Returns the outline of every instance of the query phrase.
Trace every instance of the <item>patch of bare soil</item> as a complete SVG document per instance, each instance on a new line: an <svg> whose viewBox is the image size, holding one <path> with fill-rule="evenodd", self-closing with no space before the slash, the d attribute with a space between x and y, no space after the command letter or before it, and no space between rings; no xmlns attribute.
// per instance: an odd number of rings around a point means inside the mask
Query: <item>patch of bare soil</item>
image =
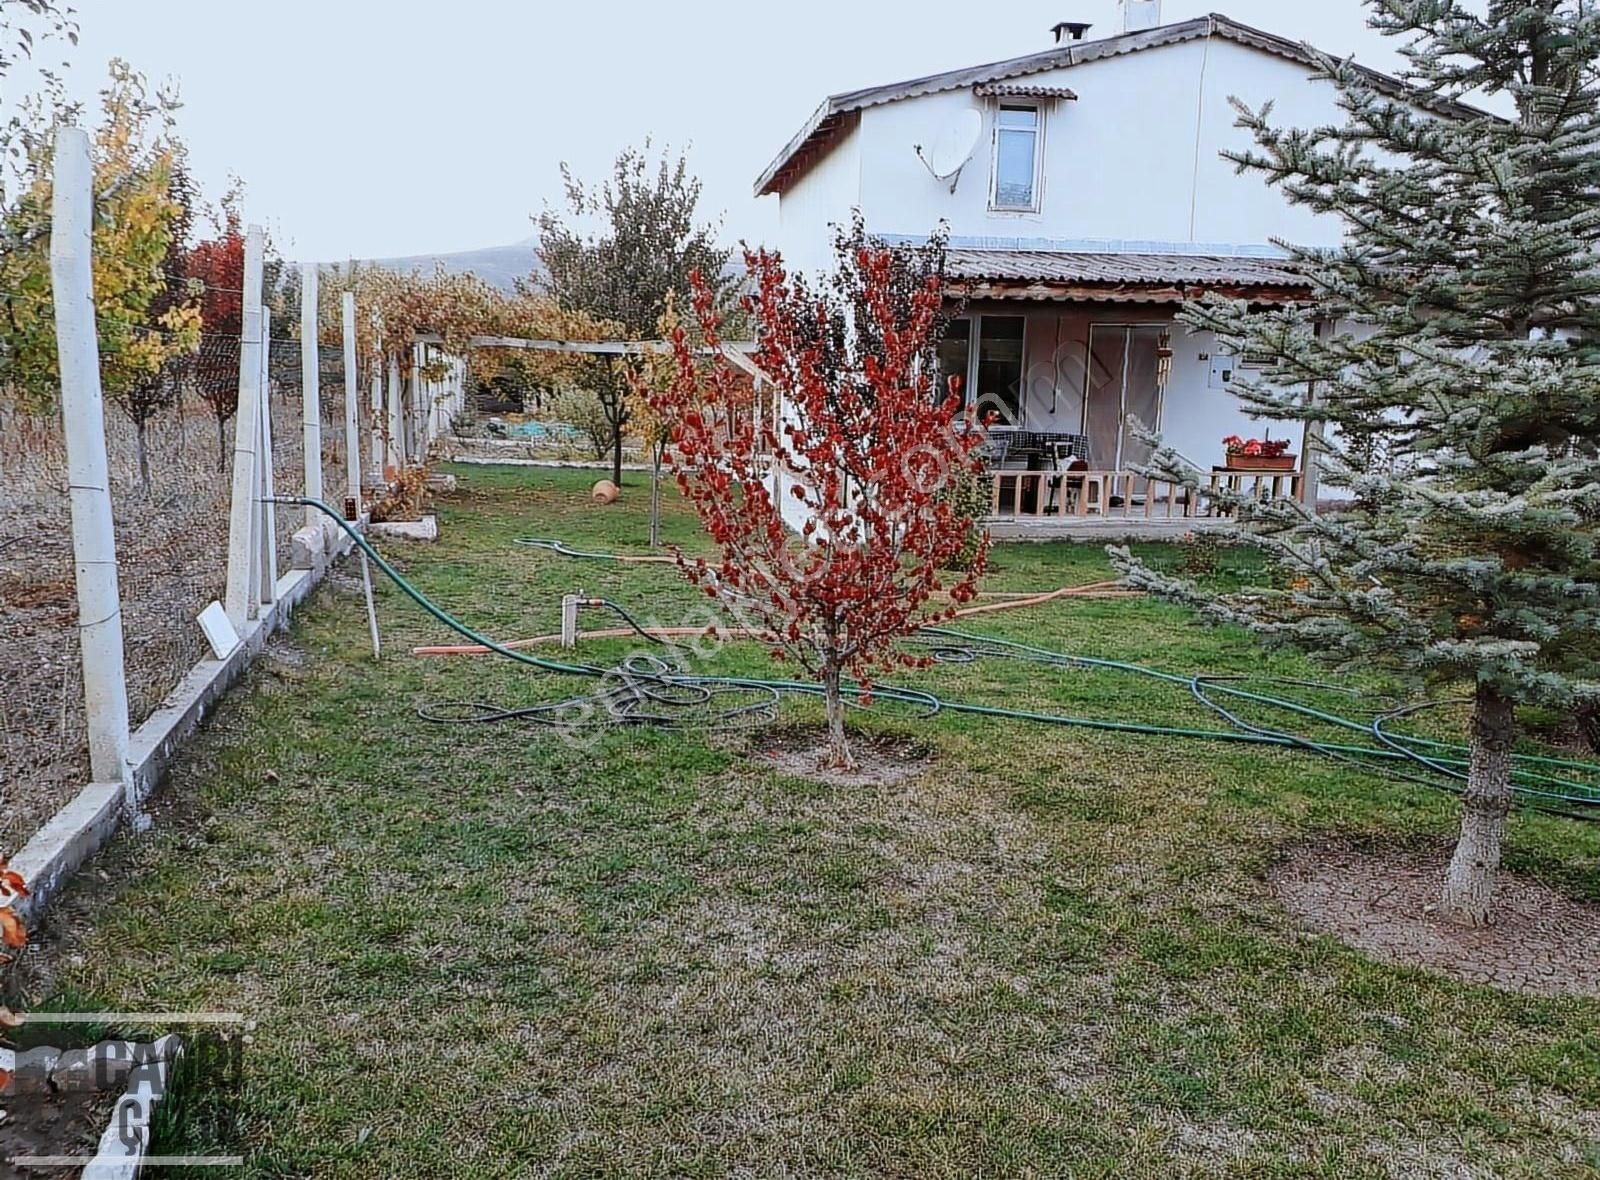
<svg viewBox="0 0 1600 1180"><path fill-rule="evenodd" d="M1531 994L1600 996L1600 905L1578 902L1538 882L1503 872L1498 881L1498 919L1492 928L1465 930L1440 919L1436 910L1448 856L1407 851L1363 851L1345 847L1309 846L1300 848L1270 874L1270 882L1285 908L1313 930L1331 935L1386 962L1431 969L1462 980Z"/></svg>
<svg viewBox="0 0 1600 1180"><path fill-rule="evenodd" d="M769 730L754 738L753 753L757 760L788 775L838 787L891 786L920 774L930 764L925 749L909 741L866 737L858 734L851 737L851 750L857 765L854 771L831 766L826 731L814 728Z"/></svg>
<svg viewBox="0 0 1600 1180"><path fill-rule="evenodd" d="M114 1094L92 1094L86 1095L49 1094L10 1096L5 1103L6 1117L0 1124L0 1177L78 1177L82 1166L55 1167L38 1165L16 1165L12 1161L21 1158L72 1157L86 1162L96 1154L101 1135L110 1121L110 1115L118 1096Z"/></svg>

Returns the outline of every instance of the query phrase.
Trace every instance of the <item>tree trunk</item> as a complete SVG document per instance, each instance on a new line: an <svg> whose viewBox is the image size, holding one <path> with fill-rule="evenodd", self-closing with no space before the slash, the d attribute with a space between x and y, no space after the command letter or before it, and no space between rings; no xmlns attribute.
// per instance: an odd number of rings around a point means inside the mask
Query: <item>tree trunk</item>
<svg viewBox="0 0 1600 1180"><path fill-rule="evenodd" d="M622 485L623 439L623 431L620 422L613 424L613 448L612 481L619 489Z"/></svg>
<svg viewBox="0 0 1600 1180"><path fill-rule="evenodd" d="M1492 688L1480 685L1475 698L1471 729L1470 771L1464 799L1461 835L1445 881L1441 911L1446 920L1470 928L1482 928L1492 923L1495 877L1500 864L1503 830L1511 805L1511 755L1516 736L1514 704Z"/></svg>
<svg viewBox="0 0 1600 1180"><path fill-rule="evenodd" d="M660 517L661 499L660 484L662 461L662 456L659 449L655 452L652 470L650 520L650 532L649 545L652 550L660 548Z"/></svg>
<svg viewBox="0 0 1600 1180"><path fill-rule="evenodd" d="M137 461L142 490L145 495L149 496L151 492L151 480L148 456L145 419L135 420L135 441Z"/></svg>
<svg viewBox="0 0 1600 1180"><path fill-rule="evenodd" d="M842 670L836 661L830 659L823 666L823 680L827 719L829 756L828 765L837 769L856 770L856 763L850 751L845 729L845 705L841 688Z"/></svg>

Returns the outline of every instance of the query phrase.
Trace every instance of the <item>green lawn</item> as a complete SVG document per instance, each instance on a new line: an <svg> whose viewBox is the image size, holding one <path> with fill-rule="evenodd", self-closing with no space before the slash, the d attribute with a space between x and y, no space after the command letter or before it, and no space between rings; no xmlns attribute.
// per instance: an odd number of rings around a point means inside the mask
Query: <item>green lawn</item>
<svg viewBox="0 0 1600 1180"><path fill-rule="evenodd" d="M416 707L454 698L513 704L556 698L585 684L486 659L414 660L411 646L450 638L388 586L378 587L386 657L372 662L359 594L348 564L224 707L165 789L155 831L117 842L44 922L41 988L116 1011L239 1009L257 1021L240 1124L253 1176L1081 1176L1572 1177L1600 1175L1600 1002L1525 998L1376 963L1328 939L1305 936L1275 904L1262 874L1290 845L1323 836L1440 848L1454 826L1450 799L1297 753L889 710L859 722L928 756L927 770L892 787L844 789L782 776L761 762L764 733L611 731L583 746L533 726L431 726ZM603 594L673 624L697 601L671 568L578 562L511 544L519 535L557 536L580 548L642 550L644 488L606 511L587 505L588 473L467 469L442 507L439 545L395 551L421 589L490 633L507 638L557 630L562 592ZM1306 675L1306 667L1154 602L1067 602L986 619L973 631L1178 670ZM902 676L961 699L1209 729L1184 689L1125 677L992 661ZM1578 896L1600 899L1600 834L1560 820L1518 817L1507 861ZM1087 546L1002 547L988 589L1041 589L1109 576L1104 555ZM764 653L743 645L717 654L712 669L772 675ZM669 499L668 539L699 546L693 521ZM591 643L583 658L611 663L636 644ZM782 725L816 722L814 703L789 702Z"/></svg>

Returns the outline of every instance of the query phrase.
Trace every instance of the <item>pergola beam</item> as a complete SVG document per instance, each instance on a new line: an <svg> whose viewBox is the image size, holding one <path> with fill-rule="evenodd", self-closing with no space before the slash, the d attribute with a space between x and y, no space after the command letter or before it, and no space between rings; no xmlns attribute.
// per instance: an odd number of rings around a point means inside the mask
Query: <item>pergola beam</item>
<svg viewBox="0 0 1600 1180"><path fill-rule="evenodd" d="M669 353L673 347L670 342L661 340L643 341L582 341L491 336L473 336L467 341L470 348L504 348L588 355L639 355ZM742 357L757 350L754 341L737 341L723 343L723 351L732 360L735 355ZM432 333L419 333L414 338L415 342L426 344L443 344L443 337Z"/></svg>

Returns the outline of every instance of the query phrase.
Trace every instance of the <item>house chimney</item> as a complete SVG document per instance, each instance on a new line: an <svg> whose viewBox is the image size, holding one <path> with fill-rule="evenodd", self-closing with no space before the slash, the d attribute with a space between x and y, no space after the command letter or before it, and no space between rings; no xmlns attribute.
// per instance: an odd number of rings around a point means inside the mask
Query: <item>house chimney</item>
<svg viewBox="0 0 1600 1180"><path fill-rule="evenodd" d="M1082 41L1093 25L1087 22L1064 21L1055 25L1052 30L1057 44L1063 43L1069 40L1075 42Z"/></svg>
<svg viewBox="0 0 1600 1180"><path fill-rule="evenodd" d="M1129 33L1141 31L1157 27L1162 23L1161 0L1119 0L1122 11L1122 33Z"/></svg>

